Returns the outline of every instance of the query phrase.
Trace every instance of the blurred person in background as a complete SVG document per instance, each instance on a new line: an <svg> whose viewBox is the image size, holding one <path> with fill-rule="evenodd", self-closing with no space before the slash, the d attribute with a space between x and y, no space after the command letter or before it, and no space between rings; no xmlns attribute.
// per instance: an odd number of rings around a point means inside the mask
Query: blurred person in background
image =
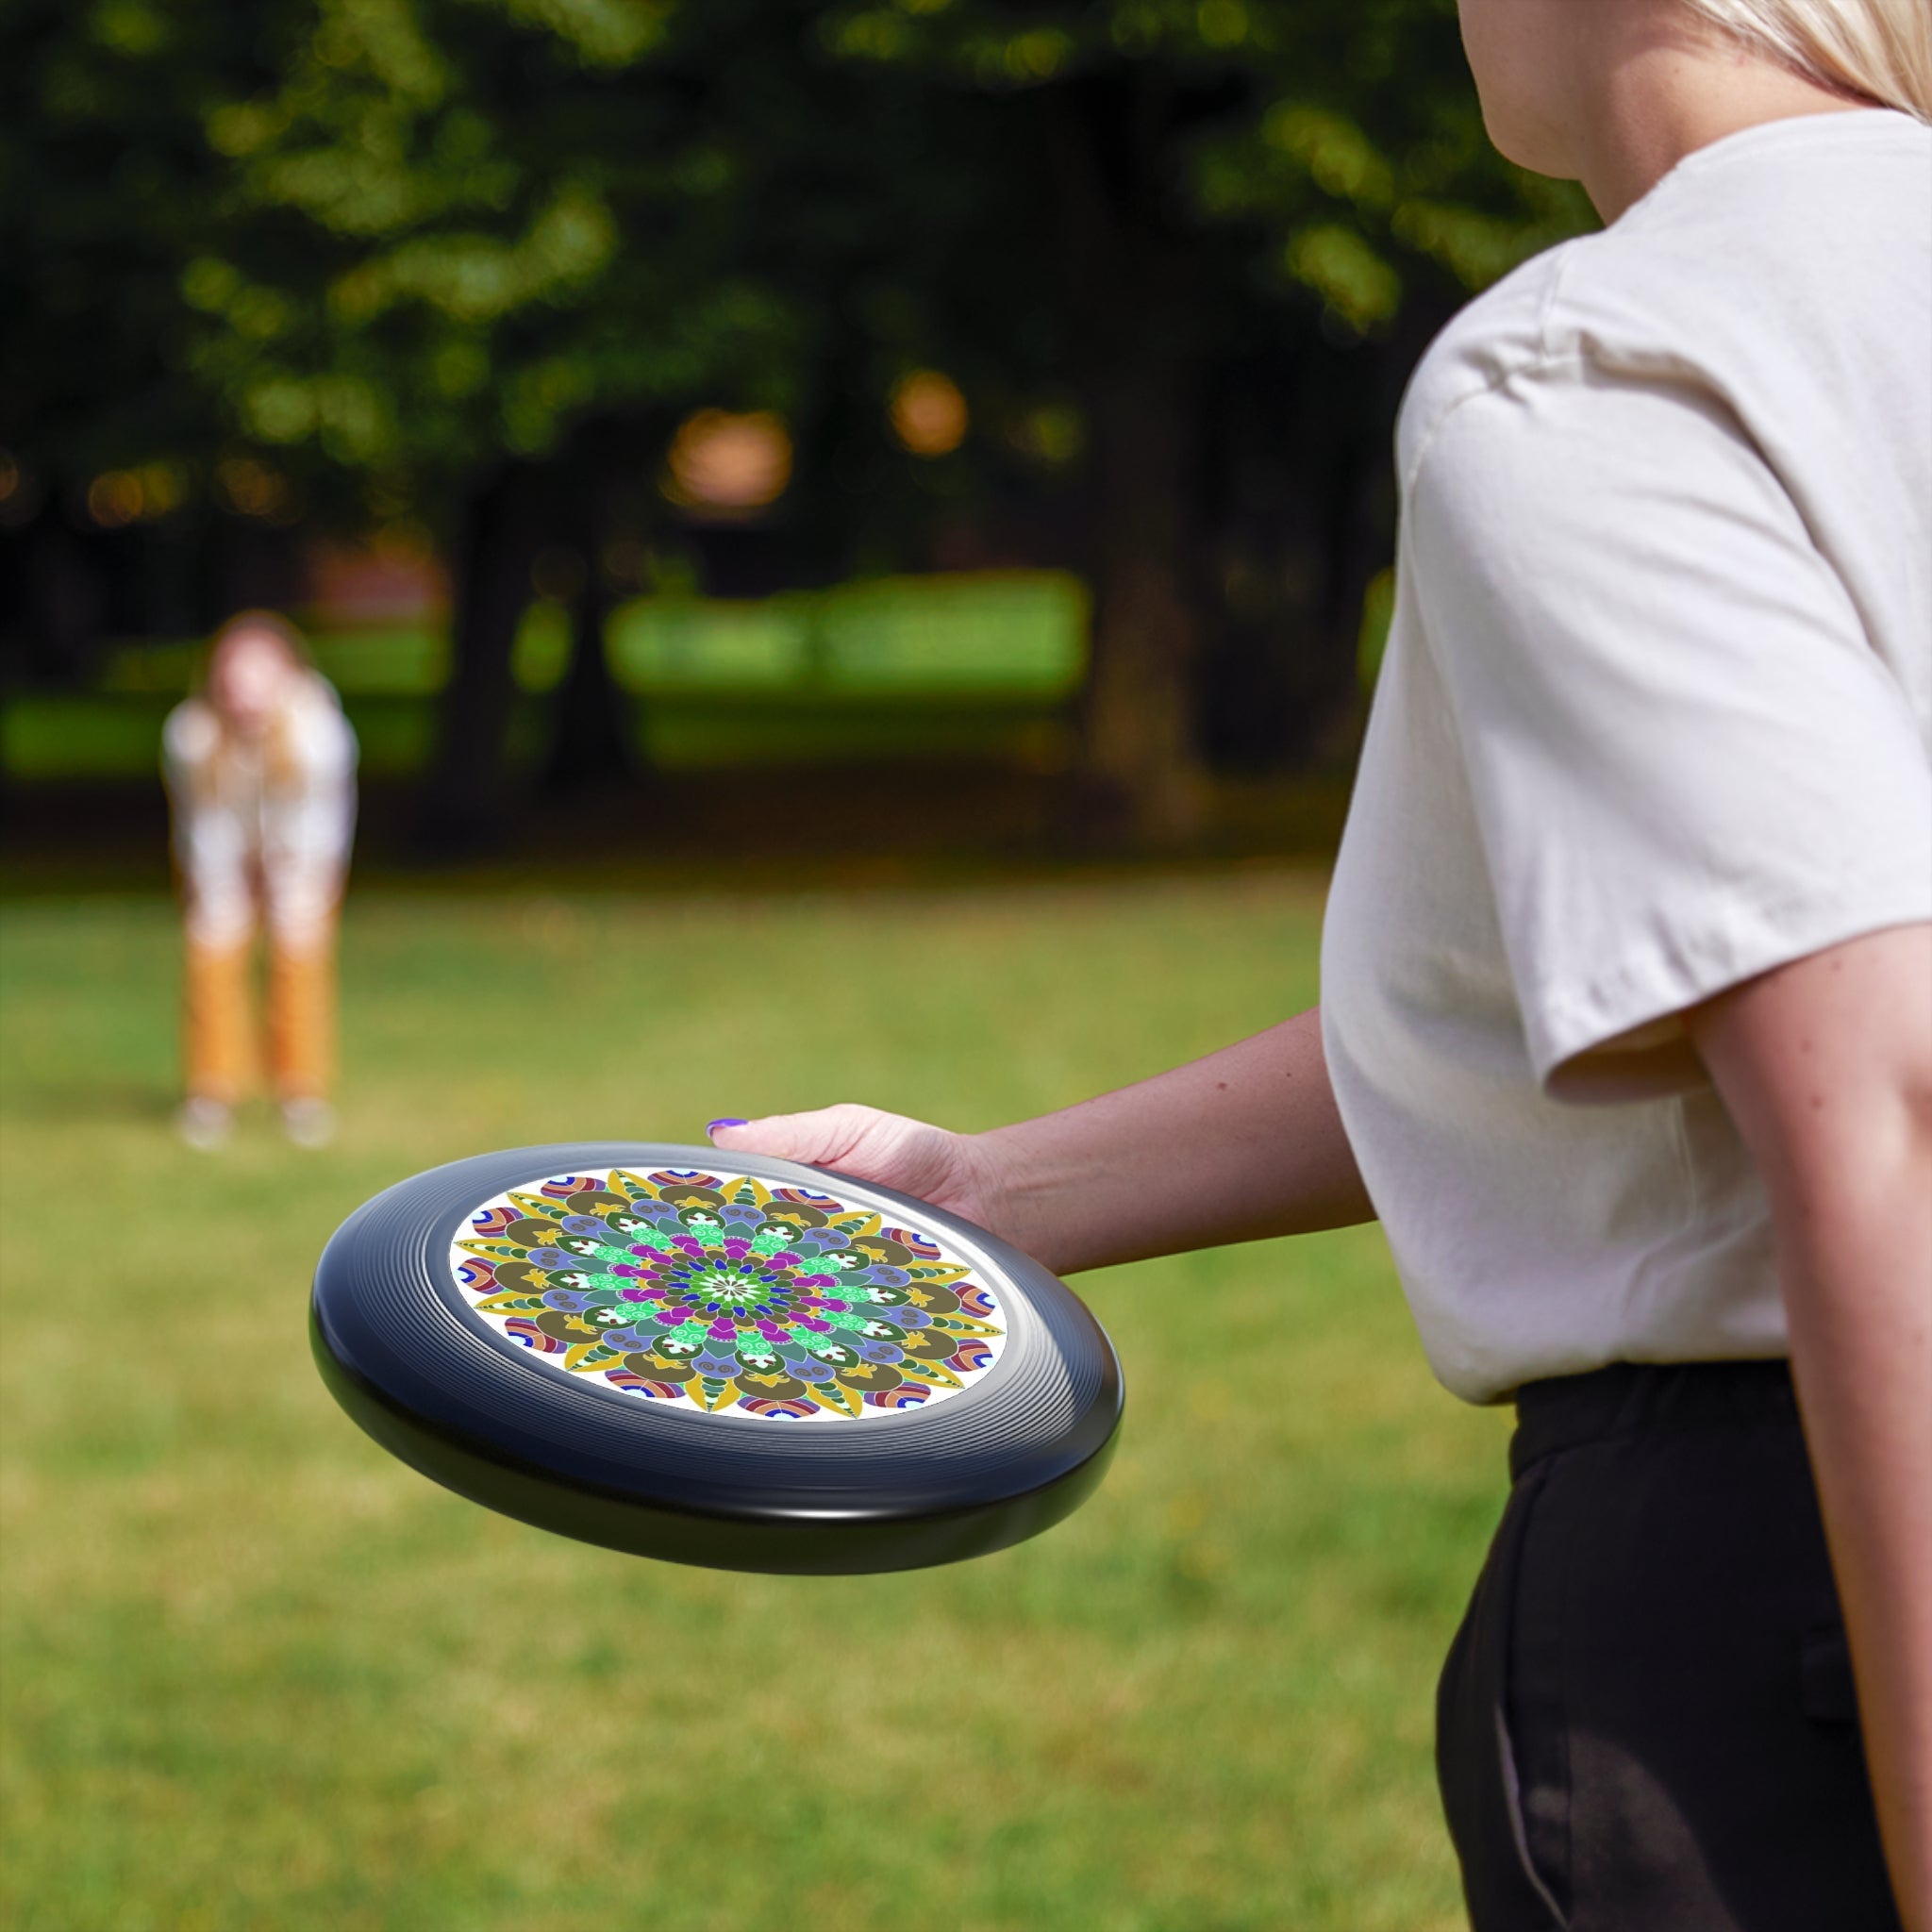
<svg viewBox="0 0 1932 1932"><path fill-rule="evenodd" d="M1520 166L1583 183L1607 226L1532 259L1468 307L1424 357L1402 406L1397 608L1324 924L1322 1007L1206 1059L1052 1116L969 1136L858 1106L712 1126L716 1144L819 1163L957 1209L1062 1272L1379 1217L1437 1375L1469 1401L1516 1403L1509 1501L1438 1690L1438 1774L1475 1932L1932 1932L1932 10L1924 0L1460 0L1463 35L1492 141Z"/></svg>
<svg viewBox="0 0 1932 1932"><path fill-rule="evenodd" d="M268 942L267 1069L287 1136L300 1147L323 1146L333 1135L332 1081L335 1040L337 919L355 821L357 742L332 687L313 667L298 632L277 614L250 610L228 621L211 642L203 690L175 708L165 723L163 755L186 928L184 1047L187 1096L177 1115L178 1131L192 1147L213 1149L228 1138L234 1108L258 1083L260 1062L253 988L257 934L265 924Z"/></svg>

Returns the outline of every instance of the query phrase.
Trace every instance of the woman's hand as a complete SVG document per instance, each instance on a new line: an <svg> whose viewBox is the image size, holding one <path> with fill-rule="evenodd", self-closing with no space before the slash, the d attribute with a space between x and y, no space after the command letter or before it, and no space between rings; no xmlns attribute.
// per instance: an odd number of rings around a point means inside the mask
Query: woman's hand
<svg viewBox="0 0 1932 1932"><path fill-rule="evenodd" d="M713 1123L712 1141L721 1149L770 1155L832 1169L904 1191L975 1222L1061 1274L1173 1252L1347 1224L1374 1218L1336 1107L1323 1058L1318 1010L1312 1010L1184 1067L1053 1114L970 1136L853 1104L756 1121Z"/></svg>
<svg viewBox="0 0 1932 1932"><path fill-rule="evenodd" d="M843 1104L807 1112L771 1116L750 1122L713 1122L710 1136L713 1144L726 1151L761 1154L830 1169L911 1195L971 1221L1008 1240L1015 1238L1003 1224L1006 1218L992 1165L981 1141L928 1124L857 1104Z"/></svg>

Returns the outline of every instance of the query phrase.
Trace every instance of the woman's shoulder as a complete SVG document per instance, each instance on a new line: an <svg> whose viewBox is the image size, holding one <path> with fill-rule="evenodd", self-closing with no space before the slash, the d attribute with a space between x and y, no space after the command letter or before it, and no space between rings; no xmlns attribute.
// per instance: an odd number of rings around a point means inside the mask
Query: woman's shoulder
<svg viewBox="0 0 1932 1932"><path fill-rule="evenodd" d="M168 713L162 728L163 758L170 763L183 767L198 766L215 754L220 742L221 729L211 706L200 695L187 697Z"/></svg>
<svg viewBox="0 0 1932 1932"><path fill-rule="evenodd" d="M1399 475L1407 482L1441 423L1461 404L1503 386L1518 374L1545 360L1549 315L1575 256L1602 237L1587 236L1560 243L1530 258L1467 304L1437 335L1412 373L1403 399L1398 421Z"/></svg>
<svg viewBox="0 0 1932 1932"><path fill-rule="evenodd" d="M316 717L341 716L341 699L333 684L319 670L305 667L294 687L293 708L300 713Z"/></svg>
<svg viewBox="0 0 1932 1932"><path fill-rule="evenodd" d="M1443 424L1462 404L1526 377L1552 384L1667 380L1703 391L1746 420L1828 375L1843 401L1848 384L1923 386L1923 344L1932 333L1932 130L1902 114L1876 111L1758 125L1690 154L1610 227L1560 244L1527 261L1453 317L1422 359L1406 393L1397 440L1405 483Z"/></svg>

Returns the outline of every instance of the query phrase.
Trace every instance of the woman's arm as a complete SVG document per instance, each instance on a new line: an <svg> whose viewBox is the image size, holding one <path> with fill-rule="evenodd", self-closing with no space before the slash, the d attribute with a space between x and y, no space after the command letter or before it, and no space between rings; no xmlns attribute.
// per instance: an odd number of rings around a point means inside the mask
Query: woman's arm
<svg viewBox="0 0 1932 1932"><path fill-rule="evenodd" d="M1688 1017L1692 1037L1765 1179L1773 1209L1793 1369L1855 1662L1864 1739L1892 1877L1909 1932L1932 1932L1932 925L1887 930L1823 951L1725 993Z"/></svg>
<svg viewBox="0 0 1932 1932"><path fill-rule="evenodd" d="M855 1105L713 1127L715 1144L826 1166L909 1192L974 1220L1061 1274L1193 1248L1349 1224L1374 1218L1335 1105L1323 1054L1318 1008L1190 1064L1053 1114L970 1137Z"/></svg>

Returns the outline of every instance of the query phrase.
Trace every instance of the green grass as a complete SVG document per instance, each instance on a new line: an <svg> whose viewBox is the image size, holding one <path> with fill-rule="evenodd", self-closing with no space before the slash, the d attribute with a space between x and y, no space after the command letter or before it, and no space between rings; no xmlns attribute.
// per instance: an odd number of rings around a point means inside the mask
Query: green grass
<svg viewBox="0 0 1932 1932"><path fill-rule="evenodd" d="M1070 753L1068 708L1085 670L1088 594L1077 579L1058 571L1011 571L876 579L742 602L664 595L634 598L612 611L604 634L613 677L638 703L631 722L640 751L658 770L963 755L1035 766L1063 763ZM158 767L162 719L192 684L204 651L199 640L129 644L114 652L92 690L16 691L0 704L0 772L16 780L146 776ZM448 637L440 623L317 630L310 640L319 666L336 684L361 740L363 771L393 775L421 769L434 741L437 695L448 678ZM538 758L547 738L544 698L560 681L570 654L568 611L541 598L528 606L515 646L514 666L520 699L511 749L522 762Z"/></svg>
<svg viewBox="0 0 1932 1932"><path fill-rule="evenodd" d="M292 1154L257 1118L225 1156L198 1158L172 1141L174 930L155 901L20 905L4 911L3 1348L5 1689L0 1922L20 1932L611 1932L1014 1928L1014 1932L1423 1932L1461 1923L1429 1770L1430 1690L1502 1492L1500 1418L1462 1408L1431 1384L1374 1230L1147 1264L1082 1282L1122 1348L1130 1391L1124 1448L1099 1497L1036 1543L951 1570L876 1579L762 1579L658 1566L552 1539L457 1500L388 1459L332 1408L306 1355L308 1274L327 1233L367 1193L423 1166L492 1146L589 1136L694 1138L706 1118L858 1096L971 1126L1057 1104L1263 1024L1313 996L1317 886L1284 874L1210 882L774 899L363 899L346 928L344 1137L329 1154Z"/></svg>

